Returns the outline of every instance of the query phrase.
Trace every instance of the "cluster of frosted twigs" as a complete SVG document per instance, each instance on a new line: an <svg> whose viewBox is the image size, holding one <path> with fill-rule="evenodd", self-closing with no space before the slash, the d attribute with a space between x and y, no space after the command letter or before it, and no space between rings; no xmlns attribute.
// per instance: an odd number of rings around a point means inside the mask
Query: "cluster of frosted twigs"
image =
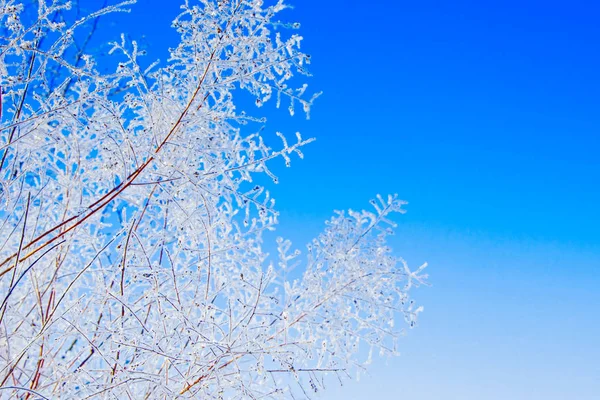
<svg viewBox="0 0 600 400"><path fill-rule="evenodd" d="M127 0L87 13L73 0L0 0L0 313L0 398L37 399L76 399L273 398L306 397L323 386L323 375L345 377L368 361L372 350L393 354L399 331L393 324L400 317L412 325L419 311L408 298L408 289L421 280L420 270L413 272L385 246L393 212L401 212L402 203L393 196L373 200L373 211L338 213L308 247L303 261L288 241L278 240L279 258L272 263L263 248L262 232L274 229L278 216L268 190L251 182L258 173L277 179L269 168L271 159L280 158L287 164L309 141L299 135L290 143L283 134L276 149L269 147L261 129L251 129L262 121L236 111L234 97L245 91L261 105L273 97L278 107L283 102L292 114L300 106L308 115L314 96L306 96L306 85L295 86L293 76L305 74L309 57L300 51L301 37L293 33L298 26L277 20L287 6L280 1L244 0L185 0L173 26L182 38L166 64L145 65L136 41L123 40L110 44L110 56L99 57L90 39L112 13L125 11L135 0ZM98 64L115 63L111 73L101 73Z"/></svg>

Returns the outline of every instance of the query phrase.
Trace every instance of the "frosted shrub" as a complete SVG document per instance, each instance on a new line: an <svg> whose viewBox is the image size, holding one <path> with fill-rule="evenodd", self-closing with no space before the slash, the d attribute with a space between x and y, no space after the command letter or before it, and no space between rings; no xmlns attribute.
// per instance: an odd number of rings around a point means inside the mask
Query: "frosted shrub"
<svg viewBox="0 0 600 400"><path fill-rule="evenodd" d="M137 60L142 54L135 42L123 39L110 45L115 72L102 74L87 46L99 16L126 10L133 0L110 6L84 17L67 0L0 0L1 141L0 145L0 397L70 399L276 398L305 397L323 387L323 374L349 375L369 362L368 349L393 355L398 331L393 322L399 316L412 326L419 311L406 294L412 285L421 281L420 269L414 273L386 247L386 236L391 234L390 214L401 212L403 203L393 196L372 201L373 211L339 213L327 223L326 231L308 245L306 259L285 240L278 240L278 259L272 263L263 249L262 232L274 229L278 216L268 191L251 181L260 173L275 179L268 162L279 157L288 165L309 141L297 134L293 141L280 133L281 147L268 148L260 132L252 133L253 118L236 111L233 95L246 90L259 106L271 99L293 113L298 108L308 116L314 98L305 94L306 86L294 87L292 76L305 73L310 58L300 51L301 37L292 33L297 26L278 22L278 13L286 7L281 1L268 5L259 0L186 0L173 24L182 38L165 66L142 68ZM290 270L299 264L304 272L290 282Z"/></svg>

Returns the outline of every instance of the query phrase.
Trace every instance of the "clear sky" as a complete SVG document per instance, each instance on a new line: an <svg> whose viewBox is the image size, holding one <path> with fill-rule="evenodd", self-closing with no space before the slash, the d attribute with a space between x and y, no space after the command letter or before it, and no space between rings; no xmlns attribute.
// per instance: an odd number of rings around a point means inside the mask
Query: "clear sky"
<svg viewBox="0 0 600 400"><path fill-rule="evenodd" d="M316 137L317 141L305 149L306 159L279 173L281 184L271 188L282 212L280 234L291 238L300 247L320 231L333 209L366 207L374 194L396 193L410 202L391 245L414 267L428 260L431 287L418 289L413 295L425 308L418 326L403 340L402 357L375 365L370 376L323 394L324 399L496 400L592 400L600 397L600 229L600 52L600 6L594 1L509 1L295 0L296 9L286 15L302 23L304 50L313 56L311 87L325 92L314 107L310 121L268 109L250 110L256 115L269 114L267 130ZM103 28L117 34L125 30L137 39L144 33L151 58L166 58L164 49L177 39L167 26L178 9L176 0L140 0L132 15L119 17L119 25L110 27L107 19Z"/></svg>

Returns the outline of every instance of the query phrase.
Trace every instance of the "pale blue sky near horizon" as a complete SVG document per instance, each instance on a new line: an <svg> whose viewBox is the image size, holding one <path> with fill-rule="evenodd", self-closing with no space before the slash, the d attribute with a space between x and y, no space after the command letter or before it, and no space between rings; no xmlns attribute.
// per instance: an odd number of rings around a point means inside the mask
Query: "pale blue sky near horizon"
<svg viewBox="0 0 600 400"><path fill-rule="evenodd" d="M293 160L291 169L278 169L281 184L270 186L281 212L279 234L291 238L299 248L321 230L334 209L368 207L368 200L378 193L397 193L409 202L406 214L395 219L400 224L391 246L414 267L428 261L431 287L418 288L412 295L425 309L416 328L409 331L400 348L403 356L373 365L370 375L341 387L331 384L322 399L499 400L590 400L600 398L600 290L600 187L600 95L600 5L591 1L425 1L289 0L296 7L284 16L300 22L304 50L312 56L310 87L324 92L313 108L311 121L270 108L248 109L255 115L269 115L266 131L317 137L317 141L305 147L306 160ZM119 15L112 26L108 18L99 25L111 35L127 32L148 47L149 59L165 59L166 47L175 45L176 35L167 26L178 10L178 1L139 0L131 15Z"/></svg>

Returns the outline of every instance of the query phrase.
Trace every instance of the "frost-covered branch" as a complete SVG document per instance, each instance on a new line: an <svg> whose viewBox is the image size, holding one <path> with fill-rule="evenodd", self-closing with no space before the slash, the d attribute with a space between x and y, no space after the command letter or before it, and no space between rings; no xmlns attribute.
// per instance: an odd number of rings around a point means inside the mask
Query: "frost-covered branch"
<svg viewBox="0 0 600 400"><path fill-rule="evenodd" d="M374 212L339 212L309 247L305 261L287 240L278 240L279 260L275 266L264 249L263 232L274 230L279 217L268 189L252 182L261 173L278 182L270 162L279 157L287 167L310 141L298 133L293 141L278 132L280 144L273 148L259 126L265 121L237 111L235 100L244 90L259 107L273 98L278 108L284 100L291 115L300 105L307 117L316 96L293 77L306 74L310 58L299 50L302 38L293 32L300 26L277 20L286 6L282 1L240 0L186 0L172 25L181 36L167 63L141 67L142 49L123 35L101 63L114 62L114 72L100 73L94 51L89 48L90 38L100 27L98 19L126 10L134 1L107 4L86 16L68 0L0 1L0 395L30 398L286 398L320 389L324 373L349 375L371 358L360 348L394 354L398 332L394 322L399 315L412 327L419 312L407 295L412 285L422 283L422 269L413 272L385 245L392 226L390 214L403 211L395 196L373 201Z"/></svg>

